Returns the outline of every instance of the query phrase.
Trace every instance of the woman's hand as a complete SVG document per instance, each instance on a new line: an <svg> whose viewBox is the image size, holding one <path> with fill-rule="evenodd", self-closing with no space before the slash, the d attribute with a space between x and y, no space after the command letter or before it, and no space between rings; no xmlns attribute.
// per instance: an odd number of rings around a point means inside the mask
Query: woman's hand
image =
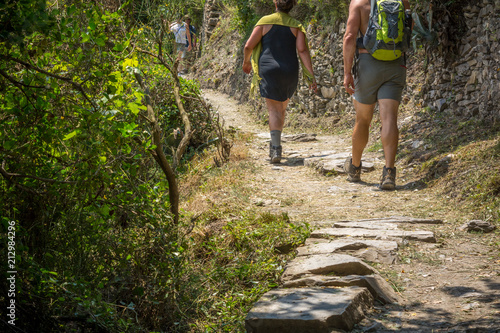
<svg viewBox="0 0 500 333"><path fill-rule="evenodd" d="M317 94L318 92L317 84L315 80L310 84L309 88L312 90L313 90L313 92Z"/></svg>
<svg viewBox="0 0 500 333"><path fill-rule="evenodd" d="M247 74L250 74L252 69L252 66L250 61L246 62L244 62L242 67L243 71Z"/></svg>

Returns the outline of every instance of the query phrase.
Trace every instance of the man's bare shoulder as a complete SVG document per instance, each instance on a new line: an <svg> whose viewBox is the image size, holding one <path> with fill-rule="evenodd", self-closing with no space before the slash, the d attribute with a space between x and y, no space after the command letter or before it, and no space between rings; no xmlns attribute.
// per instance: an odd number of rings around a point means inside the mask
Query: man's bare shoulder
<svg viewBox="0 0 500 333"><path fill-rule="evenodd" d="M355 9L358 8L363 8L367 6L365 5L370 5L370 0L351 0L350 5L350 7Z"/></svg>

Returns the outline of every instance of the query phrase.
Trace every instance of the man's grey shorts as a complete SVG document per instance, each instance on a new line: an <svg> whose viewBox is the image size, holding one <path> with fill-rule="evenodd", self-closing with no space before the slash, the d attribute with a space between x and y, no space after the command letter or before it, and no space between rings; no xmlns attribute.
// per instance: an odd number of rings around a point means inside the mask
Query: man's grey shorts
<svg viewBox="0 0 500 333"><path fill-rule="evenodd" d="M183 58L184 59L186 55L187 48L184 43L176 43L176 49L177 53L183 52L182 53L181 58Z"/></svg>
<svg viewBox="0 0 500 333"><path fill-rule="evenodd" d="M355 88L354 99L363 104L374 104L377 100L384 99L391 99L401 102L402 92L406 83L406 70L403 57L397 59L392 61L381 61L374 58L368 53L359 54L357 77L355 79Z"/></svg>

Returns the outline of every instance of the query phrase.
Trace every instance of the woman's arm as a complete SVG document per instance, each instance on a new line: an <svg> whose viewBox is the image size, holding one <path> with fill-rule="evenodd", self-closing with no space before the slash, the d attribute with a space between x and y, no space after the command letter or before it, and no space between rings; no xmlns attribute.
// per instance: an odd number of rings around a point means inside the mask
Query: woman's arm
<svg viewBox="0 0 500 333"><path fill-rule="evenodd" d="M262 38L263 26L256 26L253 31L251 35L247 41L244 47L244 57L243 64L242 68L244 72L248 74L250 73L252 68L251 63L251 55L253 50L261 40Z"/></svg>
<svg viewBox="0 0 500 333"><path fill-rule="evenodd" d="M316 81L314 77L314 73L312 65L312 62L309 49L306 42L306 38L304 33L299 29L298 30L296 37L296 46L298 54L300 58L306 69L310 72L313 77L313 81L309 88L313 89L316 93L317 91L317 86Z"/></svg>

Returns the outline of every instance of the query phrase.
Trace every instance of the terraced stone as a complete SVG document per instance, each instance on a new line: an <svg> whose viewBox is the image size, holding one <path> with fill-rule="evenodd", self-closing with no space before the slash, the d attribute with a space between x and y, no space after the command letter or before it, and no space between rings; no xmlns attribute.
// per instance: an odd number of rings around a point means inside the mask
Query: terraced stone
<svg viewBox="0 0 500 333"><path fill-rule="evenodd" d="M358 275L370 275L376 273L374 269L359 259L349 255L339 254L318 254L320 255L303 256L297 257L288 263L282 276L282 280L286 282L300 278L304 276L313 274L320 275L337 275L341 276L357 274Z"/></svg>
<svg viewBox="0 0 500 333"><path fill-rule="evenodd" d="M378 275L368 275L364 276L356 275L352 275L340 277L332 276L322 276L314 275L312 276L308 276L295 280L286 282L283 286L286 288L313 287L340 287L355 286L364 287L368 289L374 298L382 302L391 304L393 303L402 304L403 300L399 295L395 293L393 289L388 282Z"/></svg>
<svg viewBox="0 0 500 333"><path fill-rule="evenodd" d="M398 225L395 223L385 223L381 222L369 221L363 222L357 221L355 222L337 222L333 223L333 227L336 228L360 228L378 230L394 230L398 229Z"/></svg>
<svg viewBox="0 0 500 333"><path fill-rule="evenodd" d="M277 289L269 291L259 300L248 314L245 321L246 331L250 333L275 333L279 332L296 333L329 333L336 329L351 330L356 323L360 321L368 310L373 304L373 298L368 289L354 286L343 288L309 288Z"/></svg>
<svg viewBox="0 0 500 333"><path fill-rule="evenodd" d="M345 173L343 166L346 159L351 154L347 152L343 152L341 153L326 153L309 157L304 159L304 165L307 166L312 167L318 170L323 173L337 172L338 173ZM366 172L367 171L374 171L374 164L371 162L362 159L362 170Z"/></svg>
<svg viewBox="0 0 500 333"><path fill-rule="evenodd" d="M352 221L344 220L346 221L323 221L315 222L316 225L322 225L326 227L333 227L336 225L343 227L348 224L357 225L364 223L374 224L377 226L387 224L391 226L386 229L392 228L396 225L405 224L442 224L444 220L438 219L432 219L416 218L400 216L393 216L395 217L381 218L363 219Z"/></svg>
<svg viewBox="0 0 500 333"><path fill-rule="evenodd" d="M394 217L383 218L363 219L355 221L358 222L370 222L368 221L383 223L396 223L419 224L442 224L444 220L438 219L434 219L416 218L400 216L392 216ZM341 221L344 222L349 222L347 221Z"/></svg>
<svg viewBox="0 0 500 333"><path fill-rule="evenodd" d="M393 230L375 230L356 228L324 228L312 232L310 237L314 238L343 237L354 237L384 240L390 240L392 239L400 242L404 239L425 242L435 243L436 239L433 232L427 231L415 231Z"/></svg>
<svg viewBox="0 0 500 333"><path fill-rule="evenodd" d="M314 255L336 253L346 253L355 257L363 259L372 262L377 262L391 264L395 263L397 260L397 254L398 244L394 241L370 240L358 240L354 239L348 240L340 239L326 242L314 243L314 239L309 239L305 246L297 248L298 256Z"/></svg>

